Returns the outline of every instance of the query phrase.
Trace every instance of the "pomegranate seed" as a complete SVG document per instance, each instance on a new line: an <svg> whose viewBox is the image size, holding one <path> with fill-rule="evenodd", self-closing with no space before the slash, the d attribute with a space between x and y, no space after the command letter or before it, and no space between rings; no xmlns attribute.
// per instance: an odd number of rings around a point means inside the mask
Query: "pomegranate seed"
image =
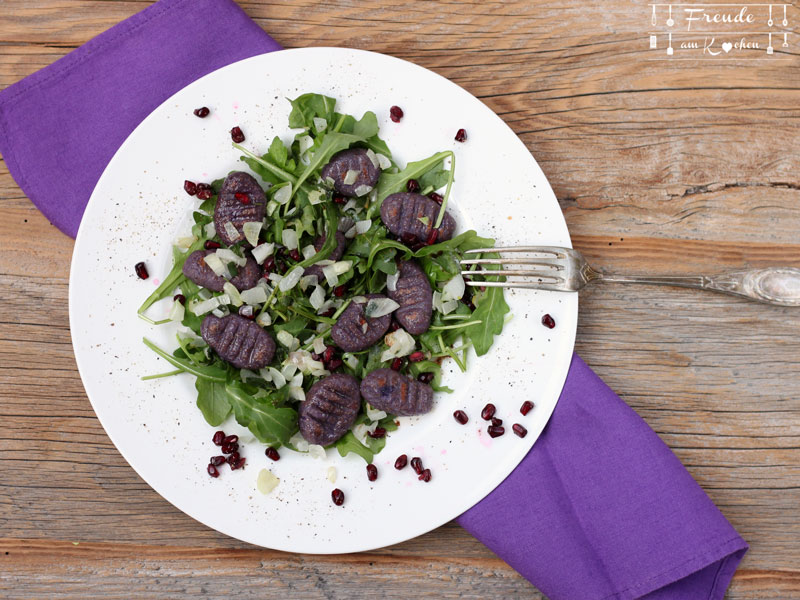
<svg viewBox="0 0 800 600"><path fill-rule="evenodd" d="M409 179L407 182L406 187L408 192L415 193L419 191L420 187L419 182L415 179Z"/></svg>
<svg viewBox="0 0 800 600"><path fill-rule="evenodd" d="M427 246L433 245L436 241L438 237L439 231L438 229L432 229L427 238L426 243Z"/></svg>
<svg viewBox="0 0 800 600"><path fill-rule="evenodd" d="M463 425L467 423L468 421L468 417L464 411L460 410L456 410L453 414L454 417L457 422Z"/></svg>
<svg viewBox="0 0 800 600"><path fill-rule="evenodd" d="M393 320L390 322L389 332L393 332L398 330L400 328L400 324L397 321Z"/></svg>
<svg viewBox="0 0 800 600"><path fill-rule="evenodd" d="M429 384L433 381L434 377L434 373L433 373L427 372L429 373L422 373L417 377L418 381L425 384Z"/></svg>
<svg viewBox="0 0 800 600"><path fill-rule="evenodd" d="M240 453L237 451L232 453L226 458L226 462L230 465L232 465L237 461L238 461L240 457Z"/></svg>
<svg viewBox="0 0 800 600"><path fill-rule="evenodd" d="M210 462L211 465L215 466L219 466L223 464L226 460L224 456L218 455L220 456L215 456L211 457Z"/></svg>
<svg viewBox="0 0 800 600"><path fill-rule="evenodd" d="M369 464L366 466L367 476L369 481L375 481L378 476L378 472L377 467L373 464Z"/></svg>
<svg viewBox="0 0 800 600"><path fill-rule="evenodd" d="M397 123L403 118L404 114L403 110L400 107L395 105L390 108L390 117L393 122Z"/></svg>
<svg viewBox="0 0 800 600"><path fill-rule="evenodd" d="M492 419L496 411L496 407L493 404L489 403L483 409L481 413L481 417L487 421Z"/></svg>
<svg viewBox="0 0 800 600"><path fill-rule="evenodd" d="M467 134L465 129L462 128L457 131L455 138L456 141L461 142L465 142L467 138Z"/></svg>
<svg viewBox="0 0 800 600"><path fill-rule="evenodd" d="M395 469L400 470L402 470L406 466L408 461L407 457L408 456L404 454L399 456L396 460L394 465Z"/></svg>
<svg viewBox="0 0 800 600"><path fill-rule="evenodd" d="M344 502L345 497L343 492L340 489L336 488L331 493L333 503L337 506L341 506Z"/></svg>
<svg viewBox="0 0 800 600"><path fill-rule="evenodd" d="M212 191L213 193L213 189L211 185L207 183L198 182L196 185L197 185L197 190L200 191Z"/></svg>
<svg viewBox="0 0 800 600"><path fill-rule="evenodd" d="M274 461L278 461L280 458L280 456L278 452L275 448L270 446L265 451L265 455L269 458Z"/></svg>
<svg viewBox="0 0 800 600"><path fill-rule="evenodd" d="M145 280L149 278L149 274L147 270L146 266L144 262L140 262L135 264L135 270L136 274L140 279Z"/></svg>
<svg viewBox="0 0 800 600"><path fill-rule="evenodd" d="M235 463L231 464L230 465L231 470L236 470L240 469L244 466L246 459L243 457L238 459Z"/></svg>
<svg viewBox="0 0 800 600"><path fill-rule="evenodd" d="M534 409L534 403L529 401L525 401L521 406L520 408L520 412L523 416L528 414L533 407Z"/></svg>
<svg viewBox="0 0 800 600"><path fill-rule="evenodd" d="M216 478L219 476L219 472L214 464L209 464L207 467L207 471L210 476Z"/></svg>
<svg viewBox="0 0 800 600"><path fill-rule="evenodd" d="M254 320L255 316L253 306L249 305L243 305L238 309L238 314L243 317L250 320Z"/></svg>
<svg viewBox="0 0 800 600"><path fill-rule="evenodd" d="M391 369L395 371L400 371L404 365L405 361L405 359L401 357L398 357L393 360L391 365Z"/></svg>
<svg viewBox="0 0 800 600"><path fill-rule="evenodd" d="M439 204L442 204L443 200L443 196L435 192L431 192L428 197Z"/></svg>
<svg viewBox="0 0 800 600"><path fill-rule="evenodd" d="M174 301L178 301L181 305L185 305L186 301L185 295L181 294L176 294L173 298Z"/></svg>
<svg viewBox="0 0 800 600"><path fill-rule="evenodd" d="M494 438L504 435L505 431L504 427L500 426L488 426L488 432L490 437Z"/></svg>
<svg viewBox="0 0 800 600"><path fill-rule="evenodd" d="M408 357L409 362L413 362L413 363L422 361L425 357L423 352L421 351L417 351L413 353Z"/></svg>
<svg viewBox="0 0 800 600"><path fill-rule="evenodd" d="M211 189L199 189L199 187L196 195L198 199L206 200L211 198L213 195L213 190Z"/></svg>
<svg viewBox="0 0 800 600"><path fill-rule="evenodd" d="M323 356L323 362L328 362L333 358L335 350L333 346L327 346L322 356Z"/></svg>
<svg viewBox="0 0 800 600"><path fill-rule="evenodd" d="M335 297L341 297L345 294L346 290L346 285L342 285L335 287L333 291Z"/></svg>
<svg viewBox="0 0 800 600"><path fill-rule="evenodd" d="M431 480L431 473L430 469L424 469L419 475L418 479L421 481L428 482Z"/></svg>
<svg viewBox="0 0 800 600"><path fill-rule="evenodd" d="M327 368L332 371L342 366L343 362L340 358L335 358L333 359L327 363Z"/></svg>
<svg viewBox="0 0 800 600"><path fill-rule="evenodd" d="M191 196L195 196L197 192L197 185L193 182L185 179L184 184L184 189L187 194Z"/></svg>
<svg viewBox="0 0 800 600"><path fill-rule="evenodd" d="M541 321L544 326L550 329L554 328L556 324L555 321L551 315L547 314L546 314L542 317Z"/></svg>
<svg viewBox="0 0 800 600"><path fill-rule="evenodd" d="M241 143L245 141L245 137L240 127L235 125L230 132L232 140L236 143Z"/></svg>
<svg viewBox="0 0 800 600"><path fill-rule="evenodd" d="M336 309L332 307L321 314L320 316L326 317L330 317L334 315L336 311Z"/></svg>
<svg viewBox="0 0 800 600"><path fill-rule="evenodd" d="M381 427L377 427L373 432L368 432L369 437L373 438L374 439L380 439L385 437L387 432L386 433L386 429Z"/></svg>
<svg viewBox="0 0 800 600"><path fill-rule="evenodd" d="M238 443L229 444L225 443L223 443L221 447L221 450L223 454L231 454L237 451L239 446Z"/></svg>
<svg viewBox="0 0 800 600"><path fill-rule="evenodd" d="M333 201L337 204L344 204L348 201L347 200L346 198L340 195L334 195L333 197Z"/></svg>
<svg viewBox="0 0 800 600"><path fill-rule="evenodd" d="M523 439L527 434L527 429L523 426L519 424L514 424L512 427L513 432L518 436Z"/></svg>
<svg viewBox="0 0 800 600"><path fill-rule="evenodd" d="M498 418L492 418L491 421L493 426L499 426L503 424L503 420Z"/></svg>
<svg viewBox="0 0 800 600"><path fill-rule="evenodd" d="M415 472L419 475L423 472L423 465L421 459L418 457L413 457L410 462L411 466Z"/></svg>
<svg viewBox="0 0 800 600"><path fill-rule="evenodd" d="M204 118L208 116L210 113L210 111L208 107L204 106L194 110L193 113L196 116L200 118Z"/></svg>
<svg viewBox="0 0 800 600"><path fill-rule="evenodd" d="M211 240L207 240L204 244L204 249L209 250L221 248L221 244L218 242Z"/></svg>
<svg viewBox="0 0 800 600"><path fill-rule="evenodd" d="M239 439L237 435L229 435L224 438L223 443L231 444L236 443L237 443Z"/></svg>
<svg viewBox="0 0 800 600"><path fill-rule="evenodd" d="M272 255L264 261L263 268L265 277L274 269L275 265L275 259Z"/></svg>
<svg viewBox="0 0 800 600"><path fill-rule="evenodd" d="M243 193L235 193L234 195L235 199L239 200L242 204L246 204L244 205L250 204L250 199L248 195Z"/></svg>
<svg viewBox="0 0 800 600"><path fill-rule="evenodd" d="M221 446L225 437L225 435L224 431L217 431L213 436L212 440L215 445L220 446Z"/></svg>
<svg viewBox="0 0 800 600"><path fill-rule="evenodd" d="M298 262L302 260L302 257L300 253L297 249L294 249L289 252L289 257L293 260Z"/></svg>

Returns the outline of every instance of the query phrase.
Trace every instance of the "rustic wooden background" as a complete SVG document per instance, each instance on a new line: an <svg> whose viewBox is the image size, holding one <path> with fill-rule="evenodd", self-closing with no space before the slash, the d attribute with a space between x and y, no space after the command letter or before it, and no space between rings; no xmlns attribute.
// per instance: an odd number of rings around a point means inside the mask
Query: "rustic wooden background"
<svg viewBox="0 0 800 600"><path fill-rule="evenodd" d="M776 61L651 61L646 42L650 11L644 0L487 2L463 0L399 3L387 0L248 0L241 6L284 46L352 46L396 55L435 70L479 96L521 136L548 176L563 209L576 246L600 266L646 272L707 272L734 267L800 263L800 97L797 40L787 49L776 48ZM195 596L362 598L373 597L543 597L531 585L453 523L417 539L373 553L330 557L298 556L254 548L217 534L177 511L142 482L116 451L93 414L76 370L68 330L67 287L72 242L38 214L0 162L0 420L0 463L3 485L0 489L0 589L3 597L137 598ZM728 594L729 599L800 597L800 313L719 296L660 288L597 287L583 294L576 350L662 436L751 546ZM143 0L0 0L0 89L49 64L107 28L151 3ZM800 17L796 6L789 6L792 26Z"/></svg>

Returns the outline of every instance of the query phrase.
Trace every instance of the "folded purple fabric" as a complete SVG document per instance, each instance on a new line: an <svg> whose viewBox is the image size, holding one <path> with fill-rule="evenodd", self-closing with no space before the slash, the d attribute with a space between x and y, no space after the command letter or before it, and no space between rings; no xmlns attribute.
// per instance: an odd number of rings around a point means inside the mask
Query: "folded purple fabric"
<svg viewBox="0 0 800 600"><path fill-rule="evenodd" d="M552 599L620 599L635 598L688 600L721 598L747 546L658 436L575 355L561 398L543 435L515 472L485 499L457 520ZM161 0L46 68L0 92L0 150L15 180L47 217L65 233L75 236L87 200L108 161L141 120L173 93L215 68L280 47L230 0ZM214 23L214 33L208 33L208 23Z"/></svg>

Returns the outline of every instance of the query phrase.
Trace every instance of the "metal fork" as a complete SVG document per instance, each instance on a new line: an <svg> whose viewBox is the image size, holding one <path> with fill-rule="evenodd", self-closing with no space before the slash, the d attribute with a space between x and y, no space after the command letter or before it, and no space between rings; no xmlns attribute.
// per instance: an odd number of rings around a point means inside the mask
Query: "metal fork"
<svg viewBox="0 0 800 600"><path fill-rule="evenodd" d="M768 304L784 306L800 306L800 269L791 267L776 267L736 271L706 276L702 275L648 276L614 275L601 272L590 266L580 252L569 248L544 246L520 246L473 249L464 254L486 254L523 253L527 255L510 258L468 258L461 261L467 285L474 286L507 287L562 291L578 291L591 282L632 283L674 286L709 290L746 298Z"/></svg>

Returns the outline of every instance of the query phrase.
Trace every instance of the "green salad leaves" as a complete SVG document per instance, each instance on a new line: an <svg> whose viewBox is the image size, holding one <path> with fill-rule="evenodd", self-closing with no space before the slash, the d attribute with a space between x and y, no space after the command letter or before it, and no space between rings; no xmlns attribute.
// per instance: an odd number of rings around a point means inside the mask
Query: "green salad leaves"
<svg viewBox="0 0 800 600"><path fill-rule="evenodd" d="M196 377L197 405L207 422L215 428L232 416L262 443L303 451L309 447L298 433L297 408L311 385L334 370L361 378L376 369L400 363L402 371L413 377L423 377L437 392L450 392L442 383L442 361L450 358L459 369L466 370L470 347L480 356L488 352L496 336L501 333L509 311L501 287L475 288L465 286L460 261L466 251L493 247L494 241L467 230L451 239L414 250L393 238L380 220L380 205L388 195L406 190L408 179L416 179L423 194L443 193L443 206L433 226L440 225L454 180L455 154L446 150L398 167L380 134L376 114L367 111L360 119L336 111L336 99L318 94L304 94L293 100L288 127L298 130L288 144L276 136L261 153L234 143L243 163L262 181L268 200L264 222L256 225L254 248L224 245L214 229L213 215L222 179L212 182L213 195L195 206L191 234L176 241L173 267L139 309L138 315L150 324L178 323L177 348L169 353L145 337L143 342L172 368L168 372L145 376L145 380L186 373ZM431 329L419 336L409 336L399 345L389 332L383 341L362 352L339 354L330 341L330 328L354 297L384 292L397 271L397 260L414 258L422 266L434 291ZM201 322L209 314L220 316L243 310L278 341L273 363L257 372L236 368L217 357L200 335ZM221 248L215 252L231 277L249 254L268 268L256 287L240 292L229 286L220 293L201 288L185 277L181 270L188 255L210 243ZM356 199L335 198L329 182L322 181L320 171L338 151L356 146L370 149L383 170L375 188ZM356 453L369 463L386 443L385 435L369 435L397 430L396 418L364 404L351 430L334 444L341 456ZM339 262L327 260L336 245L336 230L344 232L349 244ZM158 321L149 316L160 301L169 301L169 315ZM324 265L324 277L304 275L315 262ZM411 352L423 352L423 361L408 362ZM322 235L326 240L318 251L313 244Z"/></svg>

